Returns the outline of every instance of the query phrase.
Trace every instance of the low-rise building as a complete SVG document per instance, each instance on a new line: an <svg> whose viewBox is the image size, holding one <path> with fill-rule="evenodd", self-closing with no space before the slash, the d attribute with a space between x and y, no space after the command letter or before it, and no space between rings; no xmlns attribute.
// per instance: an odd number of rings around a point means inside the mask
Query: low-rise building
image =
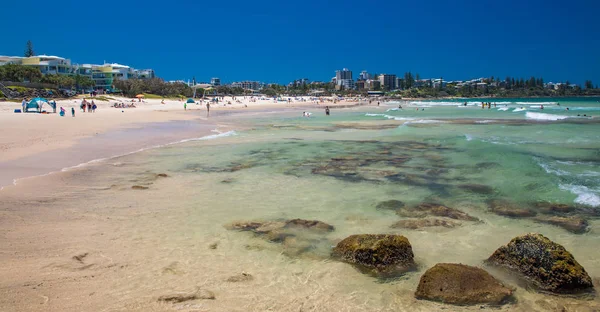
<svg viewBox="0 0 600 312"><path fill-rule="evenodd" d="M11 64L16 64L38 68L43 75L53 74L56 75L79 75L86 76L95 81L96 86L94 87L96 90L113 91L114 87L114 81L117 79L150 79L156 77L153 69L147 69L137 70L128 66L114 63L110 64L97 65L91 64L72 64L71 60L57 56L40 55L30 57L0 56L0 65Z"/></svg>
<svg viewBox="0 0 600 312"><path fill-rule="evenodd" d="M231 83L231 87L236 88L234 87L238 87L247 90L260 90L264 87L264 83L263 83L256 81L242 81L240 82L235 82Z"/></svg>
<svg viewBox="0 0 600 312"><path fill-rule="evenodd" d="M364 80L357 80L355 84L356 90L360 90L358 91L364 90L366 85L366 81Z"/></svg>
<svg viewBox="0 0 600 312"><path fill-rule="evenodd" d="M365 81L365 88L372 91L379 91L381 88L381 83L379 80L375 80L371 79Z"/></svg>

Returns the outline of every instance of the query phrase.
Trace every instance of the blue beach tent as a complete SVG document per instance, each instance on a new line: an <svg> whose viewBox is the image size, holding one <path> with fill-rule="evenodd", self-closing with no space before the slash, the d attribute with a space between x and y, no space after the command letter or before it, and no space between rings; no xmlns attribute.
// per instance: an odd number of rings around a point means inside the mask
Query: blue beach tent
<svg viewBox="0 0 600 312"><path fill-rule="evenodd" d="M25 112L29 112L32 110L35 112L41 111L42 106L45 104L52 106L53 105L50 105L48 100L44 98L38 98L40 97L32 99L26 106L25 111Z"/></svg>

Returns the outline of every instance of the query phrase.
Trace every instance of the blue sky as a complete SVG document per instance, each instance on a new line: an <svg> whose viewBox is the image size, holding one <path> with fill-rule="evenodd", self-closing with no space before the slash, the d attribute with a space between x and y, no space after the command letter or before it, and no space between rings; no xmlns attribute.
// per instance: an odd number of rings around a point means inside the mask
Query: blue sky
<svg viewBox="0 0 600 312"><path fill-rule="evenodd" d="M3 2L3 15L0 26L4 31L0 43L0 55L22 55L28 38L33 41L36 53L64 56L76 63L116 62L139 68L153 68L159 76L168 80L197 78L201 82L217 76L224 81L251 80L286 83L294 79L329 80L337 69L346 67L354 71L355 78L361 70L379 73L402 74L408 70L425 77L443 77L448 80L495 76L544 77L545 81L568 81L581 84L588 78L600 85L600 0L547 1L535 0L473 1L469 0L391 1L317 0L289 1L156 1L98 1L32 0Z"/></svg>

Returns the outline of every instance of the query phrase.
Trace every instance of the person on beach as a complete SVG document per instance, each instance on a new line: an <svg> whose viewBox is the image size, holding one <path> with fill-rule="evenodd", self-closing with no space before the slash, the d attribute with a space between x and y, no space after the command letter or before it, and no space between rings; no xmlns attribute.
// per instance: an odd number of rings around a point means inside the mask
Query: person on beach
<svg viewBox="0 0 600 312"><path fill-rule="evenodd" d="M91 107L92 113L95 113L96 105L92 99L91 103Z"/></svg>
<svg viewBox="0 0 600 312"><path fill-rule="evenodd" d="M187 103L184 103L184 111L188 110L187 109Z"/></svg>
<svg viewBox="0 0 600 312"><path fill-rule="evenodd" d="M207 117L209 117L210 109L210 103L208 103L206 104L207 110Z"/></svg>
<svg viewBox="0 0 600 312"><path fill-rule="evenodd" d="M75 117L75 109L73 106L71 109L72 117Z"/></svg>
<svg viewBox="0 0 600 312"><path fill-rule="evenodd" d="M326 115L329 116L330 114L330 110L328 106L326 106L325 111Z"/></svg>
<svg viewBox="0 0 600 312"><path fill-rule="evenodd" d="M26 98L23 98L22 105L22 112L24 113L26 112L27 104Z"/></svg>

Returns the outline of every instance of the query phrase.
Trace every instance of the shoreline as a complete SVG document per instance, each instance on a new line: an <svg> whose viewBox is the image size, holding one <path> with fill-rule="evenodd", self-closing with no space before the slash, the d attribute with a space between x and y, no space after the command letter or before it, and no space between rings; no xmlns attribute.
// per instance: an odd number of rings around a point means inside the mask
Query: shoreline
<svg viewBox="0 0 600 312"><path fill-rule="evenodd" d="M19 181L44 176L77 168L87 165L137 153L147 150L185 142L213 135L219 127L215 123L203 124L194 124L188 121L180 121L140 124L139 127L123 129L112 129L91 138L83 138L69 146L55 149L0 162L0 191L8 187L17 185ZM168 134L158 138L153 137L157 132L166 128L176 128ZM86 140L96 140L92 142Z"/></svg>

